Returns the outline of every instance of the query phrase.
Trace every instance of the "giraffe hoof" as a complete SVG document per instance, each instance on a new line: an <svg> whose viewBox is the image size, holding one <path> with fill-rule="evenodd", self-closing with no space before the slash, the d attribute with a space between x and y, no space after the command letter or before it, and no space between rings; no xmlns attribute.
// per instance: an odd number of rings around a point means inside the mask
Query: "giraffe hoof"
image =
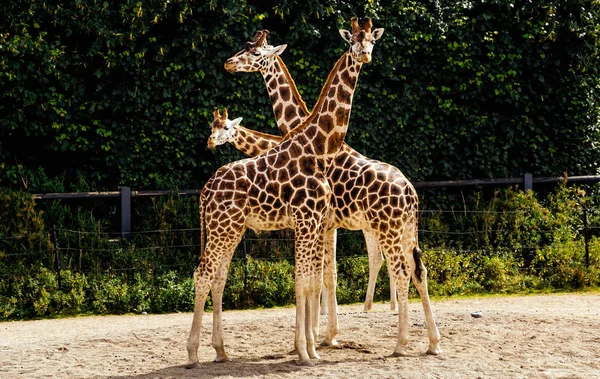
<svg viewBox="0 0 600 379"><path fill-rule="evenodd" d="M431 347L427 350L426 354L431 355L435 355L433 356L440 355L442 352L441 348L437 347Z"/></svg>
<svg viewBox="0 0 600 379"><path fill-rule="evenodd" d="M295 363L299 366L310 367L314 366L314 364L310 359L308 360L302 360L304 361L299 360Z"/></svg>
<svg viewBox="0 0 600 379"><path fill-rule="evenodd" d="M391 357L395 357L393 358L400 357L405 357L409 355L405 352L394 352L389 356Z"/></svg>
<svg viewBox="0 0 600 379"><path fill-rule="evenodd" d="M320 344L320 346L327 347L338 347L339 345L339 344L335 338L334 339L328 340L323 340Z"/></svg>
<svg viewBox="0 0 600 379"><path fill-rule="evenodd" d="M199 363L200 362L189 362L191 363L187 363L184 367L187 369L198 369L202 367Z"/></svg>
<svg viewBox="0 0 600 379"><path fill-rule="evenodd" d="M217 357L212 361L215 363L222 363L229 362L232 360L227 356L223 356L225 357Z"/></svg>

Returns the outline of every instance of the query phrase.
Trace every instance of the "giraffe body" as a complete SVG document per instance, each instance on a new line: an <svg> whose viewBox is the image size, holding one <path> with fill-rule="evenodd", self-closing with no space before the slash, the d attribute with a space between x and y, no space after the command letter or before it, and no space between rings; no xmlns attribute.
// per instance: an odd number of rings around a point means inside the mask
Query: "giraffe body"
<svg viewBox="0 0 600 379"><path fill-rule="evenodd" d="M310 114L286 66L280 56L287 45L274 47L266 44L266 37L269 31L258 31L253 41L247 43L245 48L225 63L225 68L231 72L260 72L265 82L279 130L283 136L299 124ZM255 156L263 153L275 143L277 137L240 127L236 128L236 135L228 135L223 127L217 124L213 129L212 139L219 138L221 142L216 144L209 140L209 145L215 146L229 141L239 150L250 156ZM364 308L365 312L371 310L372 306L377 275L383 263L383 255L375 236L365 228L337 226L352 230L363 230L367 247L369 266L369 279ZM366 158L348 146L344 144L337 157L349 163L351 159L363 162ZM335 302L335 289L327 287L323 294L323 300L321 304L321 314L327 314L329 298ZM397 293L395 280L390 274L390 310L397 311ZM333 165L331 175L328 176L332 185L332 177L342 184L342 171L347 171L349 167L343 168ZM350 218L357 217L353 214L341 223L357 224L361 218L352 223ZM335 247L336 241L327 245ZM380 165L386 165L385 163L373 161Z"/></svg>
<svg viewBox="0 0 600 379"><path fill-rule="evenodd" d="M328 175L329 183L334 191L332 199L332 217L326 227L325 242L325 279L324 304L328 303L329 313L328 330L323 343L329 345L334 344L338 328L335 293L337 277L335 270L335 229L362 230L367 244L370 276L364 310L369 310L372 305L374 288L378 272L382 264L382 250L388 260L388 270L390 274L391 304L395 309L396 292L400 295L402 306L399 313L399 341L394 354L402 355L408 332L408 322L406 310L410 277L415 276L414 282L422 300L429 332L429 353L436 354L440 353L439 342L440 336L434 319L428 295L425 268L419 259L414 258L421 253L418 246L417 229L418 197L413 187L400 170L389 164L370 159L357 152L344 143L335 158ZM279 54L283 47L274 48L267 46L264 31L243 50L227 61L225 66L228 71L261 72L273 103L274 112L280 131L284 136L301 119L309 114ZM249 143L234 143L238 149L249 155L261 153L260 144L277 143L278 137L256 132ZM247 141L246 136L252 135L252 131L239 127L242 136L236 138ZM213 125L213 135L218 135L221 131L218 125ZM272 55L266 51L276 51Z"/></svg>
<svg viewBox="0 0 600 379"><path fill-rule="evenodd" d="M319 297L323 280L324 228L330 204L331 189L325 175L342 144L348 127L353 94L362 64L370 61L373 42L384 30L377 29L372 32L370 23L362 30L353 19L353 33L341 31L352 44L350 50L338 60L331 72L315 107L318 111L311 114L278 145L262 155L231 163L220 168L209 180L201 192L200 199L202 249L200 261L194 275L196 295L193 321L187 346L189 361L187 367L198 366L197 354L204 304L212 285L221 292L217 297L222 296L222 286L234 251L246 229L269 230L292 228L295 232L295 262L296 328L294 344L301 364L311 364L310 358L318 359L314 337L318 335L318 313ZM227 360L222 344L222 337L213 335L213 344L217 352L217 360ZM216 325L213 331L222 332L222 326ZM222 117L215 110L214 119Z"/></svg>

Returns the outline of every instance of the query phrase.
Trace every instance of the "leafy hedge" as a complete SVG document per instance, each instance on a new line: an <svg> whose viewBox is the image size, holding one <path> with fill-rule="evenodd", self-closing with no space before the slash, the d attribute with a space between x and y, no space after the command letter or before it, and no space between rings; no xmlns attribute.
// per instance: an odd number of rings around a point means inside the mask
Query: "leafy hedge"
<svg viewBox="0 0 600 379"><path fill-rule="evenodd" d="M110 213L100 222L93 214L103 211L86 203L71 207L58 201L48 202L43 211L33 205L31 197L19 191L0 191L0 207L0 216L10 211L20 216L0 224L0 320L22 319L90 313L94 314L192 311L194 298L193 271L198 263L199 231L192 225L197 216L196 199L174 196L151 199L136 205L144 215L150 215L146 221L139 220L143 232L135 233L131 241L121 240L107 230L118 223ZM497 190L489 200L475 195L453 209L422 212L420 222L420 241L429 275L429 289L432 296L581 289L600 285L600 185L586 189L562 185L541 199L532 191ZM246 246L248 256L244 260L243 245L237 250L230 269L224 295L224 309L280 306L294 304L294 267L289 230L271 235L248 235ZM368 261L363 235L346 231L338 233L338 299L341 304L364 301L368 278ZM375 296L376 301L389 300L389 281L387 269L380 270ZM589 266L586 261L582 206L587 207L589 242ZM64 229L58 229L54 240L51 223L62 219ZM412 288L410 296L418 296Z"/></svg>
<svg viewBox="0 0 600 379"><path fill-rule="evenodd" d="M239 50L257 29L268 28L272 44L289 44L283 57L309 106L314 103L329 70L346 47L335 29L347 26L351 15L370 16L387 31L374 50L374 62L363 69L354 103L353 114L347 141L359 151L398 166L413 180L456 179L515 176L527 171L535 175L592 174L598 169L599 54L600 4L590 0L547 1L543 7L533 2L512 0L468 1L367 1L360 5L342 0L304 0L255 2L242 0L92 2L47 0L11 2L4 6L0 24L0 185L40 190L45 181L62 180L70 186L82 175L97 189L128 185L138 188L198 188L219 165L242 156L229 147L214 154L204 149L213 106L228 106L232 115L243 116L248 127L277 133L262 78L257 74L226 74L222 62Z"/></svg>

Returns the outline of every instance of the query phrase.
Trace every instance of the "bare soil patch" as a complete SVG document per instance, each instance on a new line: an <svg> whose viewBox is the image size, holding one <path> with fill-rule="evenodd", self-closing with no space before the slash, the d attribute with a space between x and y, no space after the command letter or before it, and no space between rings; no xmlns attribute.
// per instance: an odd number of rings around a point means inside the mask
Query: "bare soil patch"
<svg viewBox="0 0 600 379"><path fill-rule="evenodd" d="M397 336L397 314L390 312L387 304L375 304L372 312L363 314L361 305L340 306L339 348L320 348L321 360L311 368L295 365L296 356L292 354L295 312L293 308L243 311L228 311L224 313L225 343L232 362L212 363L215 354L210 344L212 321L210 313L205 314L203 333L199 355L203 365L201 369L189 370L182 367L187 361L186 342L192 318L191 313L179 314L88 317L63 319L0 323L0 378L243 378L247 377L292 378L298 377L387 378L600 378L600 292L543 295L434 300L432 304L442 338L441 345L443 352L440 356L425 355L428 344L421 302L410 302L410 340L407 357L390 358ZM481 318L472 317L471 312L482 312ZM321 332L325 330L325 318L321 317Z"/></svg>

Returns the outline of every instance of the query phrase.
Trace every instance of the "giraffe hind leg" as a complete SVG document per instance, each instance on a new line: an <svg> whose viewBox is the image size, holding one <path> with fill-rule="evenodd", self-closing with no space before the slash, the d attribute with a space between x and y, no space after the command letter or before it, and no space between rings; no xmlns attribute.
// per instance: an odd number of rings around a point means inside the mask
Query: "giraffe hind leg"
<svg viewBox="0 0 600 379"><path fill-rule="evenodd" d="M230 361L230 359L225 350L223 341L222 308L222 299L228 271L231 261L231 257L222 262L215 278L211 289L213 306L213 323L212 346L215 350L217 355L213 362L220 363Z"/></svg>
<svg viewBox="0 0 600 379"><path fill-rule="evenodd" d="M413 250L413 255L415 263L415 268L413 274L413 282L421 298L428 330L429 344L427 354L435 355L439 355L442 351L439 345L440 341L440 336L432 310L428 292L427 281L427 270L423 264L421 259L422 255L422 251L416 246Z"/></svg>
<svg viewBox="0 0 600 379"><path fill-rule="evenodd" d="M187 344L188 362L185 367L189 369L200 367L198 356L199 341L202 324L202 320L206 299L210 290L210 281L201 275L198 268L194 273L195 291L195 302L192 325L189 335Z"/></svg>

